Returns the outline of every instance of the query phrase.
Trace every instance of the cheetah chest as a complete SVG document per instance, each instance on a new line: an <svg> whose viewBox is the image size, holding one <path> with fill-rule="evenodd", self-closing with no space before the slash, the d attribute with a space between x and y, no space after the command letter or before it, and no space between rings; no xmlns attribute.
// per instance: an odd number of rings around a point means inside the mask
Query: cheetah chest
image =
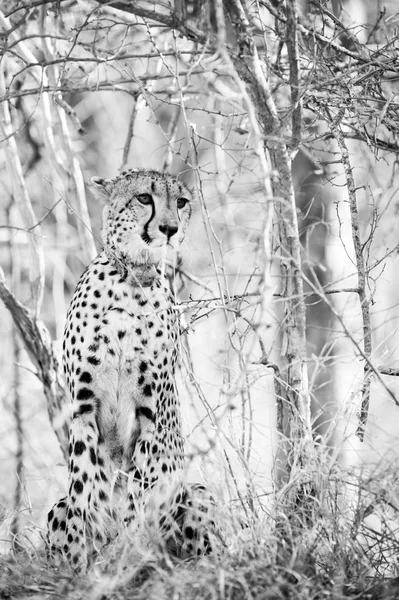
<svg viewBox="0 0 399 600"><path fill-rule="evenodd" d="M99 401L97 412L97 420L99 428L113 458L117 461L130 452L139 433L139 420L137 416L141 410L154 415L154 419L162 419L162 412L168 408L162 406L163 391L173 389L173 375L176 352L177 324L170 302L164 291L157 288L140 290L123 284L114 287L113 301L104 306L101 315L102 325L100 330L93 331L92 338L88 337L87 344L88 361L94 352L96 364L93 375L93 390Z"/></svg>

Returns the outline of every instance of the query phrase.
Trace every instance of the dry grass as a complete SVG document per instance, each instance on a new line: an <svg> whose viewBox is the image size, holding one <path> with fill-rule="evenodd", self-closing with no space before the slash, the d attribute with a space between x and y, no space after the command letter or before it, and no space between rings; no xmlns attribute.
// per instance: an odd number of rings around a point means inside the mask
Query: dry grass
<svg viewBox="0 0 399 600"><path fill-rule="evenodd" d="M320 469L318 485L293 505L287 486L276 495L276 502L271 514L261 511L248 517L245 523L233 513L226 516L226 508L221 506L219 524L223 539L214 555L193 561L182 561L167 555L144 535L124 533L107 548L85 576L75 576L66 564L49 565L43 545L38 551L21 543L19 550L1 559L0 598L23 598L28 597L102 600L109 599L155 600L172 599L237 600L294 598L307 600L337 598L394 599L399 598L399 580L396 576L399 545L397 533L398 514L395 506L397 464L385 462L384 466L369 474L356 477L336 466L325 473Z"/></svg>

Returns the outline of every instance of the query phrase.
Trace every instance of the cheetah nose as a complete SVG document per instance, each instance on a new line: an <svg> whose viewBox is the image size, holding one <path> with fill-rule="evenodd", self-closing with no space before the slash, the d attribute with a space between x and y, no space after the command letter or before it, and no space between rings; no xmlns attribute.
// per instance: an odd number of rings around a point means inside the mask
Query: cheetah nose
<svg viewBox="0 0 399 600"><path fill-rule="evenodd" d="M178 227L174 225L170 225L166 224L164 225L159 225L159 230L168 238L168 242L171 237L177 233L178 229Z"/></svg>

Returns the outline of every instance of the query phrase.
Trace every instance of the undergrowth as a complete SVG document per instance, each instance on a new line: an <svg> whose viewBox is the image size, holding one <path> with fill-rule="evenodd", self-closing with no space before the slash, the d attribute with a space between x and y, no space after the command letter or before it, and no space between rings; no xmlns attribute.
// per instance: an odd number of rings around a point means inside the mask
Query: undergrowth
<svg viewBox="0 0 399 600"><path fill-rule="evenodd" d="M399 548L397 498L398 492L397 463L386 459L383 464L366 473L354 474L335 465L331 468L321 464L311 486L299 486L293 477L276 492L273 507L269 510L251 501L252 511L246 510L245 518L220 503L216 520L219 529L218 546L212 555L195 560L183 561L169 556L147 536L124 532L104 550L86 576L76 576L63 561L55 565L48 562L43 542L39 549L28 545L21 536L12 553L1 558L0 598L26 598L31 597L102 600L108 599L159 600L190 600L194 599L219 600L302 598L306 600L336 598L395 599L399 597L399 579L397 575L397 559ZM303 492L293 495L294 488Z"/></svg>

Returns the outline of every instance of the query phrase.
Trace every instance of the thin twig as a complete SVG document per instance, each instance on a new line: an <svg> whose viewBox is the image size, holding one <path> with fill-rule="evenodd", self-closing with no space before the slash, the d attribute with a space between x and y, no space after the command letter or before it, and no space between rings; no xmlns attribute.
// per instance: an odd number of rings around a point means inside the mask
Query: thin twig
<svg viewBox="0 0 399 600"><path fill-rule="evenodd" d="M106 11L108 7L132 14L142 18L152 20L158 23L161 23L171 29L177 29L186 37L190 40L203 44L207 41L207 36L191 23L181 21L178 16L174 11L168 12L161 12L158 4L151 9L140 6L136 3L124 1L96 0L104 9Z"/></svg>
<svg viewBox="0 0 399 600"><path fill-rule="evenodd" d="M363 441L368 414L370 399L371 377L372 373L369 362L372 352L372 341L370 317L370 307L366 292L366 268L363 253L363 245L360 239L360 226L359 215L357 206L356 187L349 155L344 136L341 129L340 122L344 114L345 109L341 109L338 113L336 118L331 122L330 126L341 152L343 165L346 178L349 200L351 223L352 238L354 247L358 281L358 292L361 309L363 326L364 354L368 359L365 363L364 368L364 378L362 390L362 400L358 426L356 434L362 442Z"/></svg>
<svg viewBox="0 0 399 600"><path fill-rule="evenodd" d="M172 165L173 155L173 145L176 139L177 132L181 110L178 106L174 112L173 111L172 117L169 123L167 134L167 138L168 142L162 167L162 171L168 171Z"/></svg>
<svg viewBox="0 0 399 600"><path fill-rule="evenodd" d="M315 294L319 295L326 303L334 316L340 323L345 333L353 344L358 353L364 360L366 365L368 365L368 369L370 373L374 373L376 378L397 406L399 406L399 402L394 393L386 383L381 375L380 369L373 364L370 357L367 356L359 343L354 338L347 325L346 325L344 317L336 310L333 304L328 301L322 288L321 289L317 289L314 283L310 279L305 277L305 279L308 285L313 288Z"/></svg>
<svg viewBox="0 0 399 600"><path fill-rule="evenodd" d="M395 368L379 366L378 369L379 372L384 375L395 376L399 376L399 368Z"/></svg>
<svg viewBox="0 0 399 600"><path fill-rule="evenodd" d="M137 116L144 102L141 94L137 94L133 100L133 105L131 115L129 121L128 129L124 146L123 151L122 163L120 168L120 172L124 170L128 162L130 148L134 133L134 127Z"/></svg>
<svg viewBox="0 0 399 600"><path fill-rule="evenodd" d="M53 96L55 103L61 107L69 117L73 123L77 132L82 135L86 133L77 115L75 110L68 104L62 96L61 92L56 92Z"/></svg>
<svg viewBox="0 0 399 600"><path fill-rule="evenodd" d="M292 109L292 144L295 151L300 147L302 135L302 105L300 91L300 69L298 47L297 22L297 5L296 0L288 0L286 5L287 9L287 34L286 43L287 47L290 71L290 86Z"/></svg>
<svg viewBox="0 0 399 600"><path fill-rule="evenodd" d="M282 382L284 381L281 376L280 369L278 365L274 363L269 362L268 358L265 353L258 361L254 361L253 364L260 364L272 369L273 369L274 373L274 378L273 378L276 403L277 410L276 411L276 424L277 430L280 436L284 436L284 401L285 397L283 394L283 387Z"/></svg>
<svg viewBox="0 0 399 600"><path fill-rule="evenodd" d="M40 226L54 210L57 206L59 203L63 201L63 198L59 198L53 205L50 209L48 209L44 215L33 225L26 230L26 231L30 232L34 229Z"/></svg>
<svg viewBox="0 0 399 600"><path fill-rule="evenodd" d="M13 546L16 552L21 549L17 539L20 531L20 518L22 482L24 469L24 455L23 430L22 407L20 391L21 379L21 373L18 366L20 353L19 343L17 331L13 324L11 336L12 337L13 371L12 412L13 414L16 437L15 470L16 477L14 490L13 513L10 525L10 533L13 539ZM7 244L11 269L11 275L14 288L19 290L21 279L21 265L20 256L15 246L14 240L10 239ZM10 215L12 207L12 200L7 209L7 222L10 223Z"/></svg>

